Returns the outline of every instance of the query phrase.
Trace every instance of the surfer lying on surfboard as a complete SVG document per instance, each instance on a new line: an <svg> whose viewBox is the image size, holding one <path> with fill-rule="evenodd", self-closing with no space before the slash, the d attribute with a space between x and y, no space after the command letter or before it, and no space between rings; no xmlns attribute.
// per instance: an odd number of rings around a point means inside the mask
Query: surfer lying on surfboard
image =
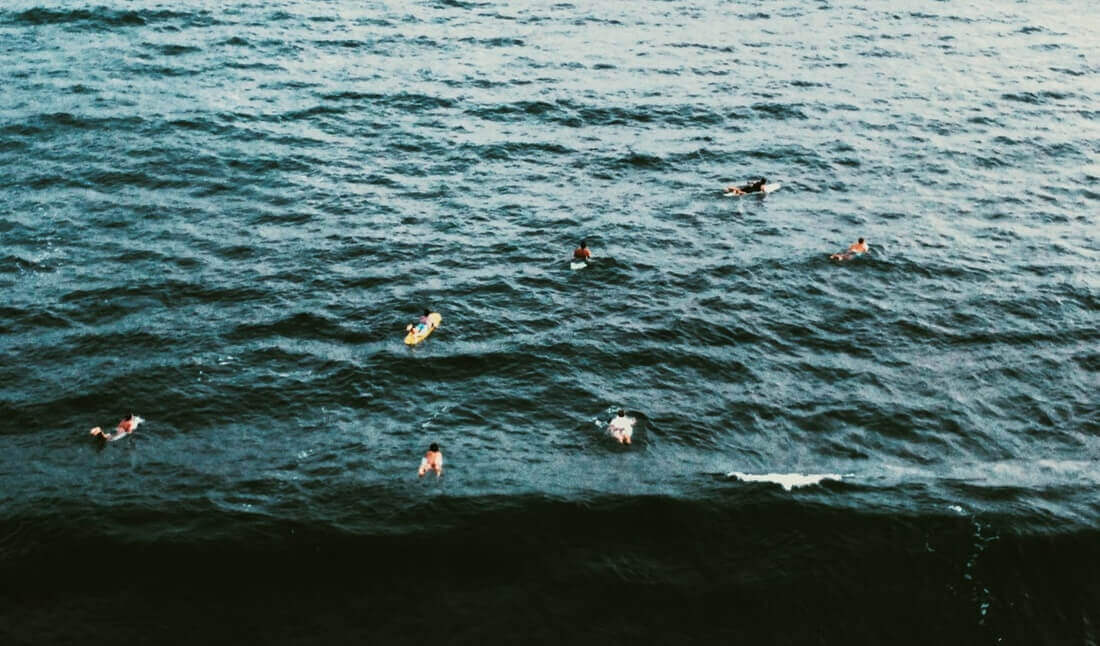
<svg viewBox="0 0 1100 646"><path fill-rule="evenodd" d="M412 333L419 335L424 334L427 330L431 328L432 324L430 317L431 312L425 308L423 314L415 325L411 324L406 327L406 331Z"/></svg>
<svg viewBox="0 0 1100 646"><path fill-rule="evenodd" d="M765 192L766 178L762 177L758 180L741 186L728 186L723 192L728 195L742 195L759 192Z"/></svg>
<svg viewBox="0 0 1100 646"><path fill-rule="evenodd" d="M142 418L136 416L131 413L118 423L114 434L106 434L99 426L95 427L90 430L90 435L98 440L107 441L113 441L121 438L133 432L142 421Z"/></svg>
<svg viewBox="0 0 1100 646"><path fill-rule="evenodd" d="M412 346L418 344L429 336L441 323L441 315L424 309L424 313L416 324L410 324L406 326L406 335L404 342L408 345Z"/></svg>
<svg viewBox="0 0 1100 646"><path fill-rule="evenodd" d="M861 236L858 241L849 246L848 251L835 253L830 256L830 260L841 261L849 260L856 255L862 254L869 251L869 246Z"/></svg>

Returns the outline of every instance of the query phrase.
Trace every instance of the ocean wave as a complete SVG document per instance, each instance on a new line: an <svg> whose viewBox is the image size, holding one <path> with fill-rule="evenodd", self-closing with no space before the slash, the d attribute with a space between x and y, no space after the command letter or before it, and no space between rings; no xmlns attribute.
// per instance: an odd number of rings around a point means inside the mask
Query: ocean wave
<svg viewBox="0 0 1100 646"><path fill-rule="evenodd" d="M727 474L729 478L744 482L766 482L780 485L784 490L789 492L796 488L815 486L827 481L843 481L843 476L836 474L811 474L789 473L748 474L734 471Z"/></svg>
<svg viewBox="0 0 1100 646"><path fill-rule="evenodd" d="M44 25L61 24L72 24L91 29L112 29L120 27L137 27L174 21L178 21L188 26L212 26L219 23L208 11L185 12L166 10L125 10L100 7L85 9L55 9L43 7L36 7L18 12L8 12L0 15L0 19L14 24Z"/></svg>

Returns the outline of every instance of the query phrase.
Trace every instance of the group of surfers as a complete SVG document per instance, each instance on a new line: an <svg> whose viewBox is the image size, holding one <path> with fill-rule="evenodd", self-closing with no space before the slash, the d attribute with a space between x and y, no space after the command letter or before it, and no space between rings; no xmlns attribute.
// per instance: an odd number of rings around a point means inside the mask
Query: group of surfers
<svg viewBox="0 0 1100 646"><path fill-rule="evenodd" d="M724 194L738 196L756 193L766 193L767 180L764 176L757 180L738 186L729 186L724 189ZM862 236L856 242L851 244L846 251L834 253L829 256L830 260L839 262L849 260L858 255L869 252L869 245ZM592 258L586 242L582 240L579 247L573 251L573 260L587 262Z"/></svg>
<svg viewBox="0 0 1100 646"><path fill-rule="evenodd" d="M724 189L724 194L738 196L754 193L766 193L767 178L762 177L760 179L740 186L729 186ZM830 255L830 260L839 261L837 262L849 260L858 255L869 252L869 246L861 236L858 241L850 245L846 251L835 253Z"/></svg>
<svg viewBox="0 0 1100 646"><path fill-rule="evenodd" d="M626 416L625 409L619 409L616 416L611 419L607 425L608 434L621 444L630 445L632 440L633 427L636 422L635 418ZM422 477L431 471L438 477L442 475L443 469L443 456L439 444L432 442L422 459L418 471L418 477Z"/></svg>
<svg viewBox="0 0 1100 646"><path fill-rule="evenodd" d="M626 416L625 410L619 409L616 414L607 424L608 433L621 444L631 444L635 418ZM113 441L133 432L142 420L131 413L121 420L112 434L105 433L99 426L92 428L89 435L102 442ZM439 444L432 442L423 457L418 470L418 477L422 477L430 472L435 473L437 477L442 475L443 467L443 456ZM847 250L830 255L830 260L844 261L869 251L869 244L861 236L857 242L850 245ZM726 188L723 192L729 195L743 195L760 192L765 192L766 178L762 178L741 186L731 186ZM417 322L406 326L406 332L422 335L431 330L437 324L432 318L430 310L425 309ZM573 253L573 261L588 262L592 256L586 241L582 240Z"/></svg>
<svg viewBox="0 0 1100 646"><path fill-rule="evenodd" d="M607 423L608 434L621 444L630 445L632 440L633 427L636 422L635 418L626 416L625 409L619 409L616 416ZM439 444L432 442L422 459L418 471L418 477L422 477L431 471L438 477L442 475L443 469L443 456Z"/></svg>

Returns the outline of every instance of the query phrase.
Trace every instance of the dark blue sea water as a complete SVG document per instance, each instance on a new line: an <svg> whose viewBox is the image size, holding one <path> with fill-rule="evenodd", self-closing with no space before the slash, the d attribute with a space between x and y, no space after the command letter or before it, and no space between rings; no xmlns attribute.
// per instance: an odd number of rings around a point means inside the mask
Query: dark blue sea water
<svg viewBox="0 0 1100 646"><path fill-rule="evenodd" d="M0 358L0 643L486 643L835 643L1094 644L1100 637L1100 271L1100 6L1090 0L641 2L113 2L93 4L7 0L0 7ZM133 436L102 447L87 435L132 411L147 420ZM442 313L443 326L413 350L401 343L405 327L426 307ZM723 198L721 188L763 176L783 187L766 197ZM443 446L446 475L418 481L415 468L429 441ZM621 406L638 420L629 448L606 436L606 421ZM864 236L872 253L842 265L827 258ZM597 261L572 272L568 255L585 238Z"/></svg>

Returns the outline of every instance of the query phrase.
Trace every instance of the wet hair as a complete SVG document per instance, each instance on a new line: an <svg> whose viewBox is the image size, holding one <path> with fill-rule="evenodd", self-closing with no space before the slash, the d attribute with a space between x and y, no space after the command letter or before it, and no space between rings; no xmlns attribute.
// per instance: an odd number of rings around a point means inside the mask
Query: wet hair
<svg viewBox="0 0 1100 646"><path fill-rule="evenodd" d="M619 409L618 411L618 415L621 416L625 416L625 412L624 409Z"/></svg>
<svg viewBox="0 0 1100 646"><path fill-rule="evenodd" d="M434 452L438 452L439 448L438 444L433 442L434 443L431 443L429 447L429 451Z"/></svg>
<svg viewBox="0 0 1100 646"><path fill-rule="evenodd" d="M586 248L587 246L586 240L582 240L580 243L580 247L582 248Z"/></svg>
<svg viewBox="0 0 1100 646"><path fill-rule="evenodd" d="M425 316L425 317L430 315L430 310L426 309L423 312L423 316Z"/></svg>
<svg viewBox="0 0 1100 646"><path fill-rule="evenodd" d="M128 421L132 420L133 416L133 413L128 413L124 419L124 421Z"/></svg>
<svg viewBox="0 0 1100 646"><path fill-rule="evenodd" d="M864 242L864 238L860 237L858 240L858 243L862 243Z"/></svg>
<svg viewBox="0 0 1100 646"><path fill-rule="evenodd" d="M759 181L760 184L766 184L766 179L765 177L761 177Z"/></svg>

